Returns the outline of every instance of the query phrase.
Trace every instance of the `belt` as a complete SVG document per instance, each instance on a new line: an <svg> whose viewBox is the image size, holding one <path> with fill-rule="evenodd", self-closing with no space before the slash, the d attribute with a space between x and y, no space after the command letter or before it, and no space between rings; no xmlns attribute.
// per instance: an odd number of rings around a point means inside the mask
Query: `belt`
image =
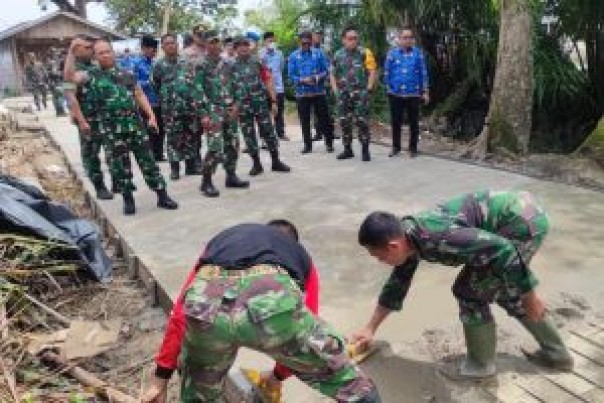
<svg viewBox="0 0 604 403"><path fill-rule="evenodd" d="M260 264L244 269L228 269L215 265L205 265L200 267L198 271L198 275L205 279L212 280L210 279L229 278L236 278L255 275L276 274L287 274L287 272L282 268L278 266L265 264Z"/></svg>

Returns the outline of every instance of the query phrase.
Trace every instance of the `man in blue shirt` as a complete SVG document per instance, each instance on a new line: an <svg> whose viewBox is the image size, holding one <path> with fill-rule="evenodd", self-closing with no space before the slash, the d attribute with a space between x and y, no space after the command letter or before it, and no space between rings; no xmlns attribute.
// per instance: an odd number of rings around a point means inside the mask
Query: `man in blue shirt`
<svg viewBox="0 0 604 403"><path fill-rule="evenodd" d="M324 53L319 49L312 47L312 33L304 32L299 35L300 48L290 55L288 63L288 74L290 79L295 87L299 119L301 124L304 143L303 154L312 152L311 121L311 111L313 108L322 134L323 132L327 152L333 152L333 128L329 123L329 116L325 85L325 81L328 74L328 64Z"/></svg>
<svg viewBox="0 0 604 403"><path fill-rule="evenodd" d="M288 140L285 134L284 114L285 104L285 89L283 79L283 72L285 65L285 60L282 52L278 49L274 32L266 32L263 36L265 46L260 50L259 55L262 62L270 69L277 98L277 112L274 118L274 125L278 138L282 140Z"/></svg>
<svg viewBox="0 0 604 403"><path fill-rule="evenodd" d="M132 55L130 50L129 48L125 48L123 54L118 58L117 63L120 68L128 71L131 72L133 71L134 60L134 56Z"/></svg>
<svg viewBox="0 0 604 403"><path fill-rule="evenodd" d="M392 49L388 54L384 66L385 81L390 102L392 129L392 150L389 156L395 156L401 153L401 129L404 111L407 111L410 129L409 150L410 157L415 157L418 152L417 148L419 136L419 115L420 101L429 102L428 77L425 59L420 49L414 46L414 33L412 29L406 28L399 33L399 47Z"/></svg>
<svg viewBox="0 0 604 403"><path fill-rule="evenodd" d="M164 136L163 123L161 117L161 111L158 97L150 81L153 61L157 53L158 41L151 36L146 35L141 38L141 55L133 60L133 72L139 84L143 90L152 108L157 120L158 126L158 131L150 130L150 141L153 154L156 161L165 161L164 148Z"/></svg>

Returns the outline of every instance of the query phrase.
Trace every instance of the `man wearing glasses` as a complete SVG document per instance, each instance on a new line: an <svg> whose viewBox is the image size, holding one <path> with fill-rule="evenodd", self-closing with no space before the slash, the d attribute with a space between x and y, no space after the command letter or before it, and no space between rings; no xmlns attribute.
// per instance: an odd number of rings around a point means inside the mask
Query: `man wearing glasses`
<svg viewBox="0 0 604 403"><path fill-rule="evenodd" d="M328 106L325 88L325 82L328 72L327 61L323 52L312 46L312 33L303 31L299 36L300 48L290 55L288 63L288 75L295 87L299 119L301 124L304 143L304 147L301 152L305 154L312 152L311 121L311 111L314 109L318 125L318 132L325 134L325 143L327 152L333 152L333 130L329 122Z"/></svg>
<svg viewBox="0 0 604 403"><path fill-rule="evenodd" d="M401 129L404 111L407 111L410 130L410 134L408 150L411 157L415 157L418 153L419 125L419 116L420 100L429 103L428 77L425 59L421 51L415 45L414 33L412 29L404 28L399 35L399 46L388 53L384 67L385 78L391 111L392 133L392 150L389 156L391 157L401 154Z"/></svg>
<svg viewBox="0 0 604 403"><path fill-rule="evenodd" d="M352 129L352 122L356 125L360 142L362 146L362 161L370 161L369 145L370 137L369 121L370 105L370 94L373 90L377 75L377 66L372 52L368 49L358 45L358 31L352 27L346 27L342 33L342 40L344 47L334 54L330 79L333 92L336 96L339 119L343 134L344 151L336 157L340 160L353 158L352 142L353 136Z"/></svg>

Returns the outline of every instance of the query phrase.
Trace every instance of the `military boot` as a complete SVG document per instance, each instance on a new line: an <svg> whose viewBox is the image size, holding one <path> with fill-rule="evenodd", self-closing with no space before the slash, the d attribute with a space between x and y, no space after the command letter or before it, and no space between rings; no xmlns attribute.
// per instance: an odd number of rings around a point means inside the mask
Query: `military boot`
<svg viewBox="0 0 604 403"><path fill-rule="evenodd" d="M132 192L125 192L127 193L123 193L124 207L123 209L124 215L134 215L136 212L135 201Z"/></svg>
<svg viewBox="0 0 604 403"><path fill-rule="evenodd" d="M368 141L362 143L362 161L363 161L367 162L371 160L369 149L369 143Z"/></svg>
<svg viewBox="0 0 604 403"><path fill-rule="evenodd" d="M235 172L228 172L226 178L225 183L225 187L230 188L248 188L249 186L249 181L245 181L240 179L236 174Z"/></svg>
<svg viewBox="0 0 604 403"><path fill-rule="evenodd" d="M529 351L523 348L521 350L528 360L538 365L549 368L565 371L572 371L574 362L572 357L561 338L555 326L546 315L542 320L535 322L531 321L527 318L520 319L521 324L529 331L538 343L540 347L537 351Z"/></svg>
<svg viewBox="0 0 604 403"><path fill-rule="evenodd" d="M463 324L463 328L467 349L467 354L461 363L456 362L444 364L438 367L438 371L443 375L453 381L480 380L492 379L496 374L495 358L496 356L496 326L494 322L489 322L484 324L474 325Z"/></svg>
<svg viewBox="0 0 604 403"><path fill-rule="evenodd" d="M180 162L178 161L173 161L175 162L170 162L170 179L174 181L180 179Z"/></svg>
<svg viewBox="0 0 604 403"><path fill-rule="evenodd" d="M277 172L290 172L291 168L280 160L279 158L278 151L271 151L270 156L271 154L272 164L272 171Z"/></svg>
<svg viewBox="0 0 604 403"><path fill-rule="evenodd" d="M109 200L113 199L113 195L106 187L103 180L99 179L93 183L95 188L96 193L96 197L101 200Z"/></svg>
<svg viewBox="0 0 604 403"><path fill-rule="evenodd" d="M212 180L212 175L210 174L204 174L203 176L202 183L200 187L200 190L205 196L213 198L219 196L219 192L214 186Z"/></svg>
<svg viewBox="0 0 604 403"><path fill-rule="evenodd" d="M166 189L157 189L156 193L158 197L157 202L157 207L163 209L174 210L178 208L178 204L172 199L168 196Z"/></svg>
<svg viewBox="0 0 604 403"><path fill-rule="evenodd" d="M264 171L263 167L261 163L260 158L258 153L254 154L250 154L252 158L253 162L253 166L249 173L250 176L255 176L263 173Z"/></svg>
<svg viewBox="0 0 604 403"><path fill-rule="evenodd" d="M185 175L200 175L202 174L202 170L200 165L195 159L191 159L189 160L185 160Z"/></svg>
<svg viewBox="0 0 604 403"><path fill-rule="evenodd" d="M342 160L347 159L354 158L354 154L351 146L350 145L346 145L344 148L344 149L337 157L338 160Z"/></svg>

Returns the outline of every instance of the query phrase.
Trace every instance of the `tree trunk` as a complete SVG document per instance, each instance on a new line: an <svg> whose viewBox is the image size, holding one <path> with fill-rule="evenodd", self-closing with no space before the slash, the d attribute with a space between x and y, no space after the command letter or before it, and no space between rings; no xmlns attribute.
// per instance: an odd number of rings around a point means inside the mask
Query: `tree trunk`
<svg viewBox="0 0 604 403"><path fill-rule="evenodd" d="M487 153L510 154L524 153L528 151L532 121L533 87L533 68L532 19L529 4L531 0L501 0L499 38L496 69L487 122L488 126L483 131L477 140L470 146L475 148L463 153L470 157L484 158Z"/></svg>

